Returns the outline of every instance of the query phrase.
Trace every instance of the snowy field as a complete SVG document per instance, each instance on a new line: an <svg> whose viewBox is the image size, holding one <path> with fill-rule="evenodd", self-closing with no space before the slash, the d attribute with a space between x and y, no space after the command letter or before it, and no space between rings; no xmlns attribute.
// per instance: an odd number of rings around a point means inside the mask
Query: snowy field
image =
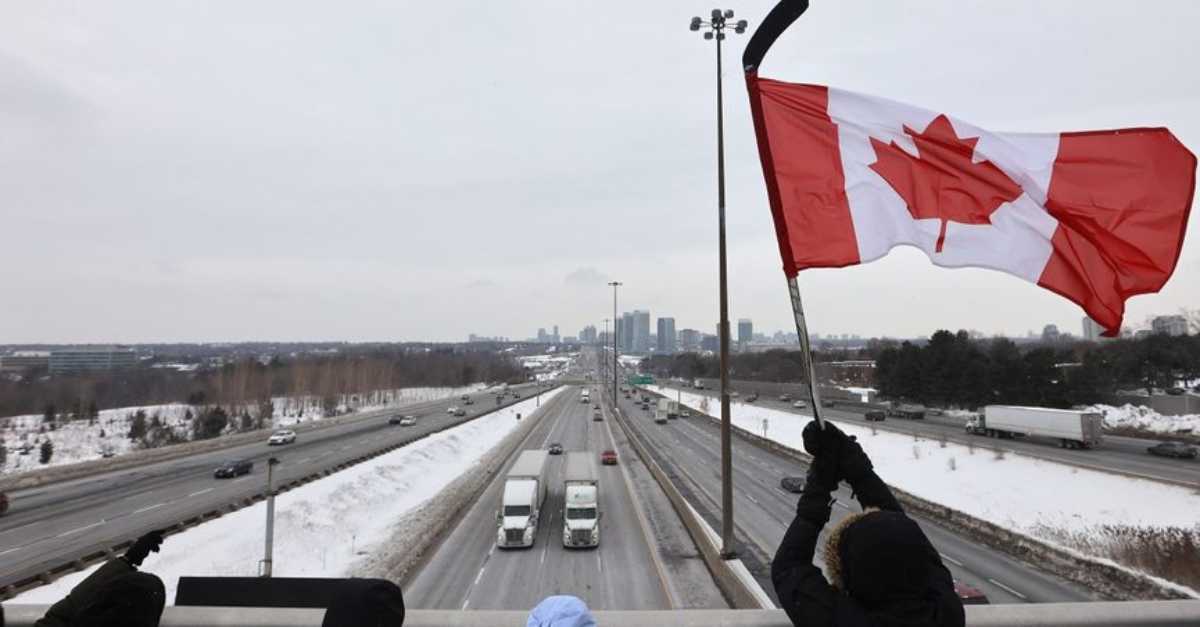
<svg viewBox="0 0 1200 627"><path fill-rule="evenodd" d="M0 436L8 452L6 461L0 471L6 474L23 472L100 458L106 450L114 456L124 454L138 446L127 437L131 419L138 410L144 411L148 421L157 415L162 423L186 439L190 434L191 426L185 418L189 410L195 415L200 409L182 403L102 410L94 422L86 420L60 421L53 432L43 424L43 415L25 415L0 418ZM373 411L388 407L436 400L477 391L484 388L482 383L459 388L441 387L406 388L380 391L359 397L343 399L338 409L341 414ZM323 418L319 397L280 397L272 399L274 413L271 418L273 427L282 427ZM40 464L38 447L47 438L53 443L53 453L49 464ZM235 420L231 418L227 432L233 432ZM258 407L248 407L248 412L257 415Z"/></svg>
<svg viewBox="0 0 1200 627"><path fill-rule="evenodd" d="M966 513L997 525L1053 543L1064 534L1090 534L1107 525L1149 528L1171 527L1200 530L1200 495L1186 488L1084 469L1012 453L927 439L838 422L839 428L856 437L870 457L878 474L889 484L920 497ZM803 451L801 431L811 417L737 402L730 405L734 425L763 436L766 421L766 438ZM710 414L717 404L704 396L683 392L682 403ZM647 385L648 389L674 397L676 391Z"/></svg>
<svg viewBox="0 0 1200 627"><path fill-rule="evenodd" d="M1119 407L1108 405L1095 405L1087 407L1087 410L1101 413L1104 417L1105 427L1110 428L1130 427L1157 433L1186 433L1200 436L1200 415L1196 414L1173 416L1164 416L1148 407L1127 404Z"/></svg>
<svg viewBox="0 0 1200 627"><path fill-rule="evenodd" d="M277 496L276 503L276 526L273 573L282 577L342 577L354 572L359 562L372 554L374 547L392 537L394 522L424 503L480 459L518 425L514 414L528 415L536 409L536 399L530 399L429 437ZM262 554L265 502L260 502L165 539L161 552L149 555L142 568L161 577L166 585L168 603L172 605L179 576L256 576ZM16 596L11 603L53 603L61 598L100 565ZM559 388L547 393L547 401L563 389Z"/></svg>

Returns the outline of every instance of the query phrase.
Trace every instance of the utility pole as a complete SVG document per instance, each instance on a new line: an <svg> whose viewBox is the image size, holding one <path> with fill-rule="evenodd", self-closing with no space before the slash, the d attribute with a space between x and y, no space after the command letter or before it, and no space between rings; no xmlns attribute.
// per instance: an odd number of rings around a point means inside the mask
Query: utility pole
<svg viewBox="0 0 1200 627"><path fill-rule="evenodd" d="M720 338L721 473L722 479L722 559L732 559L737 556L733 546L734 538L731 445L731 426L729 384L729 332L725 214L725 190L721 43L726 37L725 30L730 27L738 34L744 33L747 25L745 19L732 24L726 22L735 16L732 10L712 9L710 20L706 21L694 16L690 23L690 30L699 31L703 25L706 29L703 34L704 40L716 40L717 161L718 191L719 304L720 308L719 332Z"/></svg>
<svg viewBox="0 0 1200 627"><path fill-rule="evenodd" d="M614 409L617 405L618 373L618 345L617 340L618 333L616 332L617 326L617 288L623 284L616 281L608 282L608 285L613 287L613 325L614 329L613 338L613 356L612 401Z"/></svg>
<svg viewBox="0 0 1200 627"><path fill-rule="evenodd" d="M272 577L273 559L273 542L275 497L273 489L273 468L280 463L277 458L271 457L267 462L267 482L266 523L264 557L261 564L260 577L268 578Z"/></svg>

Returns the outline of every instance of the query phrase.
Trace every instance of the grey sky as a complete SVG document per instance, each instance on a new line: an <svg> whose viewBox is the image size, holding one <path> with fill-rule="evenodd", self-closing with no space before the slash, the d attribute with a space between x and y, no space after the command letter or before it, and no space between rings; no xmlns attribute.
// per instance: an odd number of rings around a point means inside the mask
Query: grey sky
<svg viewBox="0 0 1200 627"><path fill-rule="evenodd" d="M566 335L611 315L610 279L622 280L621 309L643 308L711 333L717 316L713 48L685 26L711 4L618 2L191 2L146 0L134 2L7 2L0 13L0 342L138 341L288 339L464 339L468 333L524 337L557 323ZM939 109L993 130L1058 131L1145 125L1168 125L1192 151L1200 150L1200 77L1195 70L1200 3L1187 0L1140 5L1126 2L858 2L820 0L778 43L760 72L772 78L830 84ZM999 272L937 269L918 251L903 248L873 265L800 274L815 331L922 336L939 327L1018 333L1052 322L1078 334L1081 311L1067 300ZM788 329L790 314L738 62L746 37L735 37L726 50L731 316L753 318L757 329ZM1193 218L1177 272L1162 293L1131 300L1126 324L1200 304L1200 219ZM773 2L728 4L754 26Z"/></svg>

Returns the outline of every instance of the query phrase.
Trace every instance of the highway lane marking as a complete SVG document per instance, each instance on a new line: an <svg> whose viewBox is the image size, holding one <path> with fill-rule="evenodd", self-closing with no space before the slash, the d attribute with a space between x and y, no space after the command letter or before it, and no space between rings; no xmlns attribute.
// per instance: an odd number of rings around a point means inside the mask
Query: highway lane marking
<svg viewBox="0 0 1200 627"><path fill-rule="evenodd" d="M472 585L478 585L484 573L486 566L486 564L480 568L476 577Z"/></svg>
<svg viewBox="0 0 1200 627"><path fill-rule="evenodd" d="M187 497L193 497L198 496L212 491L216 488L208 488L204 489L188 494Z"/></svg>
<svg viewBox="0 0 1200 627"><path fill-rule="evenodd" d="M757 505L761 505L761 503L756 499L748 492L745 492L745 497Z"/></svg>
<svg viewBox="0 0 1200 627"><path fill-rule="evenodd" d="M938 554L945 560L960 567L964 567L963 563L942 553Z"/></svg>
<svg viewBox="0 0 1200 627"><path fill-rule="evenodd" d="M1000 582L993 578L988 578L988 582L989 581L994 584L1012 594L1023 600L1027 600L1027 597L1023 594L1008 586Z"/></svg>
<svg viewBox="0 0 1200 627"><path fill-rule="evenodd" d="M95 523L64 532L54 537L60 538L75 534L98 526L103 525L105 521L102 520Z"/></svg>
<svg viewBox="0 0 1200 627"><path fill-rule="evenodd" d="M157 504L141 508L136 510L131 513L137 514L149 511L156 509L165 505L165 503L157 503Z"/></svg>
<svg viewBox="0 0 1200 627"><path fill-rule="evenodd" d="M464 610L468 609L469 602L469 598L465 600L464 601L464 602L461 609Z"/></svg>
<svg viewBox="0 0 1200 627"><path fill-rule="evenodd" d="M248 476L244 476L233 480L231 483L234 483L239 482L245 480L249 478Z"/></svg>
<svg viewBox="0 0 1200 627"><path fill-rule="evenodd" d="M17 546L19 547L15 547L2 551L0 551L0 556L17 551L25 547L21 546Z"/></svg>
<svg viewBox="0 0 1200 627"><path fill-rule="evenodd" d="M303 464L310 462L314 458L308 457L302 459L294 463L298 464L296 465Z"/></svg>

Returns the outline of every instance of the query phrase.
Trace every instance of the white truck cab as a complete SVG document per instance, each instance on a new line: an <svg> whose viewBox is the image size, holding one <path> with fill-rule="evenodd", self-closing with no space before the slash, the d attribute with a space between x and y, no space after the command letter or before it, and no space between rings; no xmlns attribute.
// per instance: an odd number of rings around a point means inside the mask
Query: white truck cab
<svg viewBox="0 0 1200 627"><path fill-rule="evenodd" d="M600 538L599 522L601 515L599 504L599 486L592 453L582 451L567 452L565 464L563 526L562 537L563 546L567 548L589 548L598 546Z"/></svg>

